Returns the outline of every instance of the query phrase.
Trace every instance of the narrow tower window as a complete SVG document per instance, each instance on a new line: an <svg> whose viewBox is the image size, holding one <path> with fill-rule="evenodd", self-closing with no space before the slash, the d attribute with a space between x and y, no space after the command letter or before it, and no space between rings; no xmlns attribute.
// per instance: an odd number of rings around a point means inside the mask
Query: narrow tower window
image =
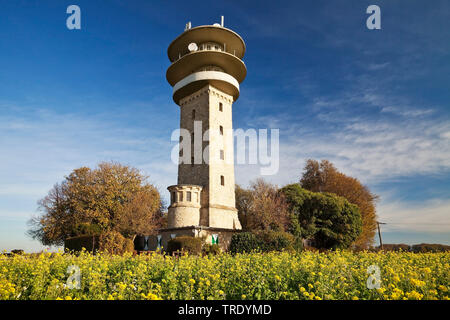
<svg viewBox="0 0 450 320"><path fill-rule="evenodd" d="M221 126L219 127L220 131L220 135L223 135L223 126Z"/></svg>
<svg viewBox="0 0 450 320"><path fill-rule="evenodd" d="M224 180L224 176L221 176L221 185L224 186L225 182Z"/></svg>
<svg viewBox="0 0 450 320"><path fill-rule="evenodd" d="M187 191L186 201L190 202L191 200L191 191Z"/></svg>
<svg viewBox="0 0 450 320"><path fill-rule="evenodd" d="M223 105L220 101L219 106L219 111L222 112L223 110Z"/></svg>
<svg viewBox="0 0 450 320"><path fill-rule="evenodd" d="M173 192L171 194L171 201L172 203L176 202L176 194L177 193Z"/></svg>
<svg viewBox="0 0 450 320"><path fill-rule="evenodd" d="M183 201L183 192L178 192L178 201L181 202Z"/></svg>
<svg viewBox="0 0 450 320"><path fill-rule="evenodd" d="M224 150L220 150L220 159L223 160L224 160Z"/></svg>
<svg viewBox="0 0 450 320"><path fill-rule="evenodd" d="M195 119L196 114L196 110L194 108L192 111L192 119Z"/></svg>

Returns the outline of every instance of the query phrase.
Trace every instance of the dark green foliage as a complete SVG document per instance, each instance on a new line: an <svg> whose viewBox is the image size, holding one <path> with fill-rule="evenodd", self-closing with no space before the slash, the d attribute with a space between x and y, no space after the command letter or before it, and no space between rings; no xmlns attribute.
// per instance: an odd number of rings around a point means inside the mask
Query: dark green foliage
<svg viewBox="0 0 450 320"><path fill-rule="evenodd" d="M24 250L20 249L13 249L15 250L11 250L11 254L20 255L24 254Z"/></svg>
<svg viewBox="0 0 450 320"><path fill-rule="evenodd" d="M87 250L85 251L94 252L99 249L98 248L99 244L99 236L77 236L79 237L74 237L66 239L64 242L64 246L66 250L73 251L77 252L82 250L83 247Z"/></svg>
<svg viewBox="0 0 450 320"><path fill-rule="evenodd" d="M73 234L77 236L91 235L99 235L103 232L102 231L101 227L97 224L84 223L80 223L75 225L72 231Z"/></svg>
<svg viewBox="0 0 450 320"><path fill-rule="evenodd" d="M234 254L237 253L251 252L251 251L260 249L262 246L262 241L254 233L248 232L237 233L233 234L231 240L229 248L229 252Z"/></svg>
<svg viewBox="0 0 450 320"><path fill-rule="evenodd" d="M254 251L267 252L271 251L292 250L299 248L298 243L295 237L287 232L277 231L265 231L256 233L247 232L237 233L232 235L229 251L234 254Z"/></svg>
<svg viewBox="0 0 450 320"><path fill-rule="evenodd" d="M297 235L300 234L303 239L313 239L316 247L328 249L343 248L349 247L354 240L358 237L362 230L362 224L360 212L358 207L350 203L344 198L328 193L317 193L301 188L299 184L292 184L280 189L284 194L292 212L292 221L291 232Z"/></svg>
<svg viewBox="0 0 450 320"><path fill-rule="evenodd" d="M206 255L216 255L221 253L221 252L220 248L218 244L204 244L202 250L203 254Z"/></svg>
<svg viewBox="0 0 450 320"><path fill-rule="evenodd" d="M182 237L177 237L168 241L167 253L168 252L171 256L173 252L178 251L182 251L190 253L188 254L200 255L202 252L202 239L193 237L185 236L180 236Z"/></svg>

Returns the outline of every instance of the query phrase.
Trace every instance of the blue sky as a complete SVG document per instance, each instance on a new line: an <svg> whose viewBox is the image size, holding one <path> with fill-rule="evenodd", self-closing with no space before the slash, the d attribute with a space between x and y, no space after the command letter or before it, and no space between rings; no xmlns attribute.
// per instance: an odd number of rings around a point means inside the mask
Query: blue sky
<svg viewBox="0 0 450 320"><path fill-rule="evenodd" d="M234 128L280 128L280 171L266 179L281 186L299 180L306 158L329 159L342 171L358 178L382 198L377 206L379 220L388 223L383 228L384 241L410 244L423 242L450 243L450 3L446 1L366 1L362 0L318 1L125 1L1 0L0 30L0 249L22 248L31 251L41 250L40 244L26 237L27 220L37 213L37 200L45 196L54 183L59 182L73 169L84 165L93 166L101 161L114 160L140 168L167 198L166 186L176 183L177 168L170 160L172 131L179 126L179 110L171 98L171 88L164 78L169 65L166 50L170 42L183 31L185 23L189 21L195 26L217 22L225 15L225 25L239 33L245 40L248 49L244 58L249 73L241 88L241 95L233 108ZM236 169L236 181L243 186L260 175L258 165L238 165ZM66 7L73 3L81 7L81 30L67 30L66 25ZM367 30L365 9L373 3L381 7L381 30Z"/></svg>

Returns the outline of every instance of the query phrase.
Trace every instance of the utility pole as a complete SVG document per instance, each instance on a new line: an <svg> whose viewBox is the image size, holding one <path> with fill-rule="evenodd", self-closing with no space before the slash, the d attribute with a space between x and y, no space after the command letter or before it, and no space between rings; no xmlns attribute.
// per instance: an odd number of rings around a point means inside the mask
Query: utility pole
<svg viewBox="0 0 450 320"><path fill-rule="evenodd" d="M383 250L383 246L381 234L380 228L380 224L385 224L387 223L378 222L377 220L378 236L379 234L380 246L381 250Z"/></svg>

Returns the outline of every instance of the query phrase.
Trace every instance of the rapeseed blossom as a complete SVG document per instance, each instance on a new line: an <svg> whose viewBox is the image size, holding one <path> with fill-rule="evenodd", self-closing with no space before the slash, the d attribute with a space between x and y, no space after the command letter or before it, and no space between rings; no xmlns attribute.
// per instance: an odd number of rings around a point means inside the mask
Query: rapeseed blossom
<svg viewBox="0 0 450 320"><path fill-rule="evenodd" d="M206 299L304 299L311 300L334 299L392 299L396 300L409 299L434 299L449 300L450 253L432 253L382 252L378 253L341 251L322 253L305 251L300 253L284 252L238 254L234 255L226 254L205 257L187 256L175 258L152 252L146 255L134 256L118 256L103 254L92 255L85 252L76 255L57 253L28 254L11 256L0 255L0 299L22 300L33 299L76 300L81 299L112 300L125 299ZM369 289L367 285L368 275L367 270L370 265L376 265L380 270L380 288ZM79 268L79 279L67 271L71 265Z"/></svg>

